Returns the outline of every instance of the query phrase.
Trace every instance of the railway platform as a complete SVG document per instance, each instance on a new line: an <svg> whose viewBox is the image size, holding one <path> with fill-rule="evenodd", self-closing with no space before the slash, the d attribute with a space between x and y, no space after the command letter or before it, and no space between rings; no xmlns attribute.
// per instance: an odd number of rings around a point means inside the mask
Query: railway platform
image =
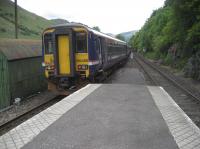
<svg viewBox="0 0 200 149"><path fill-rule="evenodd" d="M48 149L52 148L83 149L175 149L182 148L180 149L200 148L200 131L196 126L165 91L162 87L130 84L90 84L74 93L25 122L0 137L0 148L12 148L37 149L42 148Z"/></svg>

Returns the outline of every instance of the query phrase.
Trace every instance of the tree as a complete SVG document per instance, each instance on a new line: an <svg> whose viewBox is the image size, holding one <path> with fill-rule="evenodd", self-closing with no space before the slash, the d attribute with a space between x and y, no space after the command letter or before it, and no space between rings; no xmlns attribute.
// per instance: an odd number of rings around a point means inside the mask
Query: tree
<svg viewBox="0 0 200 149"><path fill-rule="evenodd" d="M98 26L94 26L93 29L100 32L101 31L99 27Z"/></svg>
<svg viewBox="0 0 200 149"><path fill-rule="evenodd" d="M133 40L134 42L135 35L132 35L128 42L128 45L132 47L134 47L133 44Z"/></svg>
<svg viewBox="0 0 200 149"><path fill-rule="evenodd" d="M200 0L165 0L164 6L159 9L154 11L150 17L144 25L130 41L132 46L139 51L144 51L141 49L147 49L146 55L155 55L155 57L160 58L166 60L171 56L176 60L177 66L180 64L179 68L183 68L184 64L186 63L188 59L197 53L200 53ZM171 51L171 54L173 49L174 55L170 54ZM200 68L198 71L200 72Z"/></svg>
<svg viewBox="0 0 200 149"><path fill-rule="evenodd" d="M125 41L125 37L123 35L119 34L115 36L117 37L116 38L120 40Z"/></svg>

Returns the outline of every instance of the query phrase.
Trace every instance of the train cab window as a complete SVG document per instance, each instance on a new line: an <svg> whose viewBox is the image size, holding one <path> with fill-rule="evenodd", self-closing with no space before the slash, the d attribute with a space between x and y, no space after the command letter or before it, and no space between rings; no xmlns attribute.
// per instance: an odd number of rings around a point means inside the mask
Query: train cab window
<svg viewBox="0 0 200 149"><path fill-rule="evenodd" d="M53 52L53 48L52 39L52 35L51 34L47 34L45 35L44 36L44 44L45 48L44 46L45 50L45 54L52 54Z"/></svg>
<svg viewBox="0 0 200 149"><path fill-rule="evenodd" d="M80 32L76 33L76 52L79 53L86 53L87 51L87 36L85 32Z"/></svg>

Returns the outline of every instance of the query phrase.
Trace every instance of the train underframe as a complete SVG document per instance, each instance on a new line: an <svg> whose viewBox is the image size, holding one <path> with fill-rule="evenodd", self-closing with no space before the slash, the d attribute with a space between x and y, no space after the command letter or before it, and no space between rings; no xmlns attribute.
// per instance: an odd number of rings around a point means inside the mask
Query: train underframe
<svg viewBox="0 0 200 149"><path fill-rule="evenodd" d="M94 83L102 83L104 81L119 68L123 66L127 61L127 57L124 59L123 59L117 63L113 65L112 66L105 69L102 69L96 72L92 75L90 75L87 78L77 74L76 73L74 77L68 77L60 76L54 77L56 76L50 76L48 80L49 82L54 84L55 85L57 89L65 90L77 88L75 87L77 86L83 82Z"/></svg>

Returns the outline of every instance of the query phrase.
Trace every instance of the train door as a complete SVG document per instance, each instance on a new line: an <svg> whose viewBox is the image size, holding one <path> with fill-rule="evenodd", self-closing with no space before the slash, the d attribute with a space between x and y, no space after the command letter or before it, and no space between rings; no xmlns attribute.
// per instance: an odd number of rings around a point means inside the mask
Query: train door
<svg viewBox="0 0 200 149"><path fill-rule="evenodd" d="M96 46L98 52L99 58L99 65L102 66L103 64L103 53L101 52L103 52L101 44L101 39L99 38L97 38L96 44L97 48Z"/></svg>
<svg viewBox="0 0 200 149"><path fill-rule="evenodd" d="M70 63L69 48L69 37L65 35L59 35L58 38L58 53L59 73L61 75L69 75L70 73Z"/></svg>
<svg viewBox="0 0 200 149"><path fill-rule="evenodd" d="M73 72L72 73L73 68L71 67L74 65L70 64L73 62L73 57L71 56L71 52L72 52L70 48L70 37L67 35L57 35L57 50L58 54L57 52L58 62L58 75L63 76L72 76Z"/></svg>

